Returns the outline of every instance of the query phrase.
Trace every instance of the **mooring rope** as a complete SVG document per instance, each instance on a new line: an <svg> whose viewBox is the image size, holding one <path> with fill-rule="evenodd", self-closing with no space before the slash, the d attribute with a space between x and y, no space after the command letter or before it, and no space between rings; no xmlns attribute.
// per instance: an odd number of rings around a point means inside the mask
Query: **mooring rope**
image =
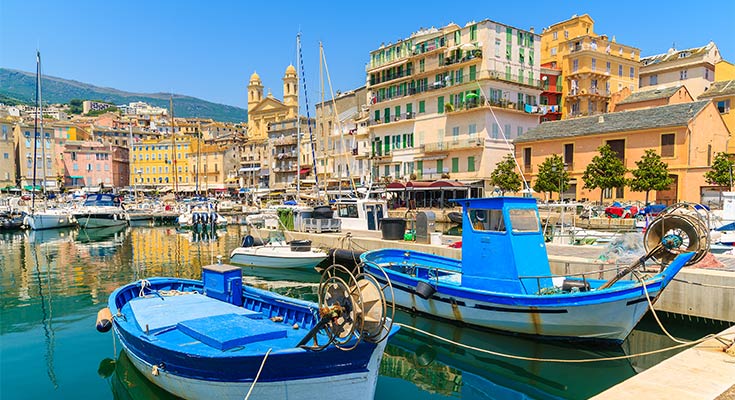
<svg viewBox="0 0 735 400"><path fill-rule="evenodd" d="M678 344L670 347L633 354L628 355L588 359L568 359L542 358L521 356L484 349L454 341L431 333L409 325L395 322L399 327L410 329L435 339L442 341L467 349L495 356L512 359L526 361L543 362L566 363L584 363L622 360L661 353L686 347L703 342L711 338L722 338L728 335L735 335L735 333L729 333L725 335L709 335L695 341L682 344Z"/></svg>
<svg viewBox="0 0 735 400"><path fill-rule="evenodd" d="M253 381L245 397L245 400L247 400L250 398L252 391L256 384L258 380L263 368L266 361L269 355L273 348L269 348L265 354L259 369L254 380Z"/></svg>
<svg viewBox="0 0 735 400"><path fill-rule="evenodd" d="M693 285L698 286L714 288L727 289L735 289L735 287L733 286L716 285L690 281L676 278L672 280L679 282Z"/></svg>

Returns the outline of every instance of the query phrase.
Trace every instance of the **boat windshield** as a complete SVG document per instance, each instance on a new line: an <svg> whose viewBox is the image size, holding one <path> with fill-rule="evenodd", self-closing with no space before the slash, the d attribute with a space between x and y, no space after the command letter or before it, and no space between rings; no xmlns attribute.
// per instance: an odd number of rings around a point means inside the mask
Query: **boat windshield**
<svg viewBox="0 0 735 400"><path fill-rule="evenodd" d="M540 225L537 214L534 209L510 209L509 212L511 228L513 232L538 232L540 228Z"/></svg>
<svg viewBox="0 0 735 400"><path fill-rule="evenodd" d="M468 209L469 218L472 223L472 226L475 231L481 231L504 232L506 231L505 225L502 213L502 210L496 209Z"/></svg>
<svg viewBox="0 0 735 400"><path fill-rule="evenodd" d="M92 195L88 196L84 203L84 206L120 206L120 200L118 196L107 194L98 194L96 195Z"/></svg>
<svg viewBox="0 0 735 400"><path fill-rule="evenodd" d="M358 209L356 204L338 204L338 216L342 218L357 218L359 217L358 213Z"/></svg>

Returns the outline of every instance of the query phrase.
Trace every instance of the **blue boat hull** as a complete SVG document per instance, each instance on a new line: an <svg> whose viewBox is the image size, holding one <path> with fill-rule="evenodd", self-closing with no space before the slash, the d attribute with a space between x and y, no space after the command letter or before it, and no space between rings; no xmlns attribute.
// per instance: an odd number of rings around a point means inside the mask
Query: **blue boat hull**
<svg viewBox="0 0 735 400"><path fill-rule="evenodd" d="M588 280L593 290L586 292L547 294L513 294L462 287L461 261L429 254L402 250L386 249L364 253L361 257L367 272L384 282L383 273L377 268L381 266L392 282L395 304L403 308L448 320L501 331L559 339L586 340L622 342L650 308L642 284L632 281L620 281L608 289L596 290L604 281ZM648 294L654 302L661 291L692 255L683 255L664 271L645 281ZM426 286L432 287L434 292L427 297ZM386 289L386 298L392 295Z"/></svg>
<svg viewBox="0 0 735 400"><path fill-rule="evenodd" d="M259 289L244 287L243 306L239 307L202 295L203 287L200 281L163 278L151 278L142 298L140 281L116 290L110 297L109 307L114 317L113 329L136 368L155 384L180 397L191 399L243 399L263 364L263 368L253 390L253 398L345 398L373 398L378 370L386 340L378 344L362 342L352 351L346 352L332 346L318 352L297 348L296 344L316 322L315 304L289 298ZM227 324L238 322L244 324L229 328ZM283 321L273 322L272 317L281 317ZM320 334L320 344L327 339Z"/></svg>

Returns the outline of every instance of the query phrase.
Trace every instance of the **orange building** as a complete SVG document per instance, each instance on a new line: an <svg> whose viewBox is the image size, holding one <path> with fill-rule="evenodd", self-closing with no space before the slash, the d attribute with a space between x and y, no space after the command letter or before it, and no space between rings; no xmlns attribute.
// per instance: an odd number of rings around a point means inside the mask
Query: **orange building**
<svg viewBox="0 0 735 400"><path fill-rule="evenodd" d="M674 181L669 190L656 192L649 200L667 204L682 200L699 202L702 189L708 187L703 175L709 170L715 154L725 150L728 138L728 131L716 106L710 101L697 101L567 120L545 122L515 140L515 151L517 160L523 167L526 179L533 182L538 174L538 166L547 158L556 154L562 154L571 178L570 187L564 195L565 199L589 200L600 199L600 189L585 189L581 178L586 167L598 153L598 148L608 143L629 170L636 168L635 162L640 160L646 149L655 149L667 164ZM620 200L645 201L645 192L632 192L629 188L618 188L602 194L606 201Z"/></svg>

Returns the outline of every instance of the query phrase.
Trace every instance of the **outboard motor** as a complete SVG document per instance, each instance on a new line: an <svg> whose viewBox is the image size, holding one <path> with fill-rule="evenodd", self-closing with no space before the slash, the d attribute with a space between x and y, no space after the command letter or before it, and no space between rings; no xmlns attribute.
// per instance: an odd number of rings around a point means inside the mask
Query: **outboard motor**
<svg viewBox="0 0 735 400"><path fill-rule="evenodd" d="M206 212L201 214L201 220L204 225L208 224L209 217L207 213Z"/></svg>
<svg viewBox="0 0 735 400"><path fill-rule="evenodd" d="M192 216L192 225L196 225L200 222L200 218L199 213L193 213Z"/></svg>
<svg viewBox="0 0 735 400"><path fill-rule="evenodd" d="M213 226L215 226L217 223L217 216L216 212L212 211L211 213L210 211L210 221Z"/></svg>

